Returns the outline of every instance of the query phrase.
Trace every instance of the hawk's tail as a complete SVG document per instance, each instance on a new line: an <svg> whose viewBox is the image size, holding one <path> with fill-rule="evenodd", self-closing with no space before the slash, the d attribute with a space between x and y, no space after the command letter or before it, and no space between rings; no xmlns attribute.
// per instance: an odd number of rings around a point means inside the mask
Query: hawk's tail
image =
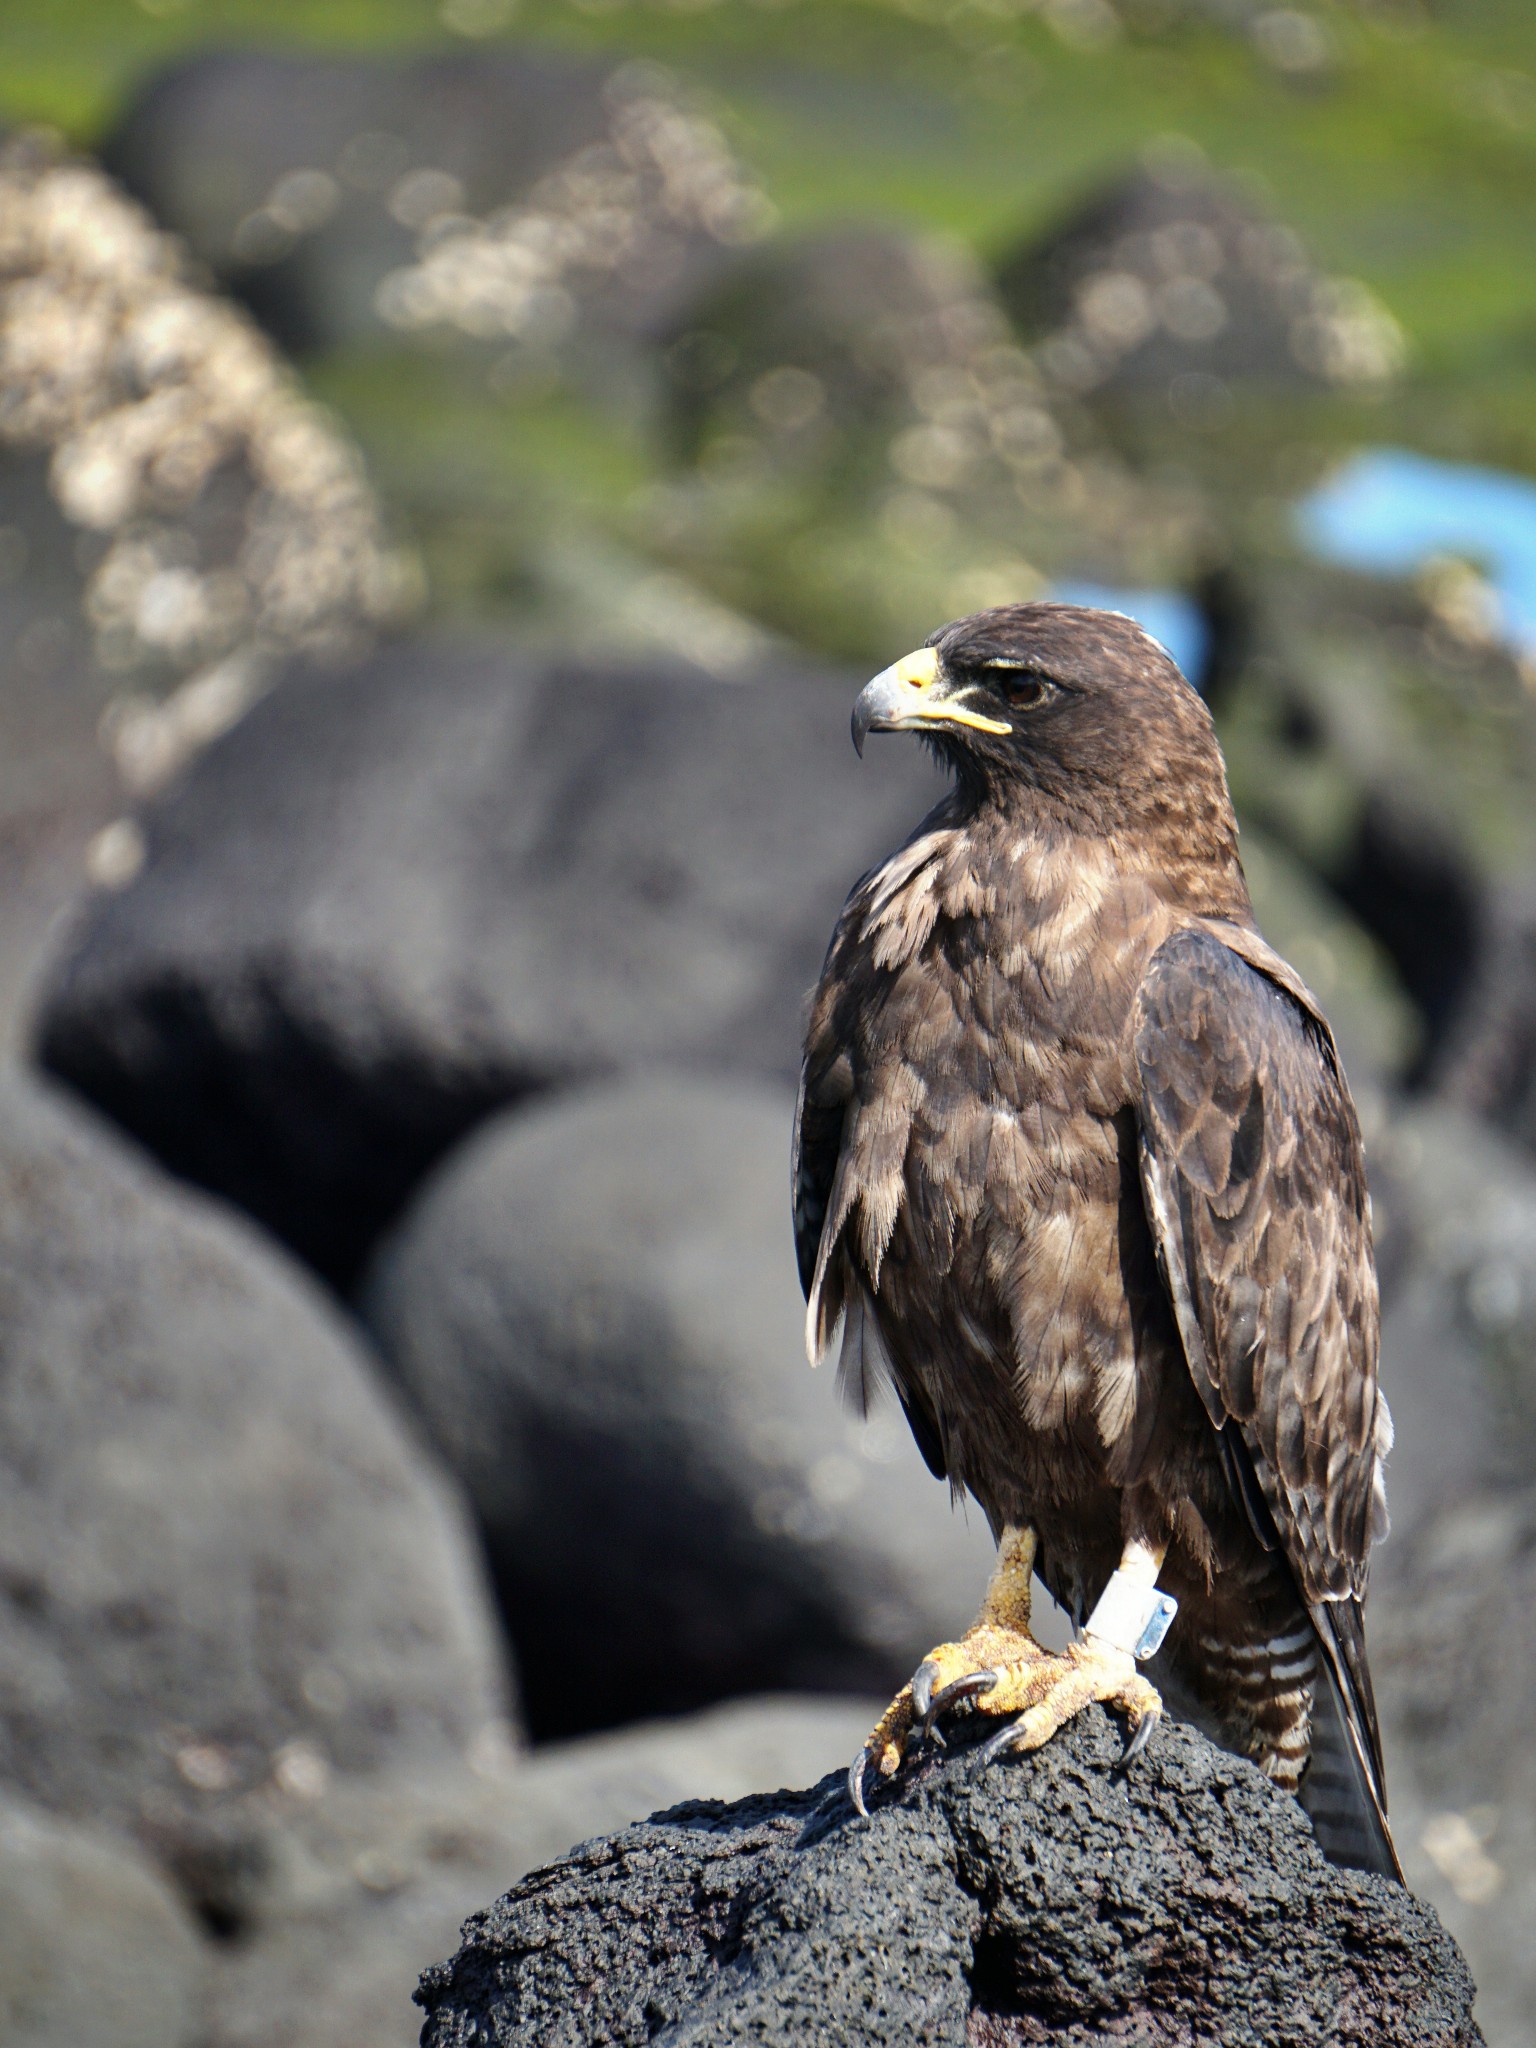
<svg viewBox="0 0 1536 2048"><path fill-rule="evenodd" d="M1373 1690L1366 1660L1360 1603L1351 1599L1317 1604L1309 1611L1323 1654L1323 1682L1317 1686L1312 1707L1310 1761L1298 1789L1298 1798L1310 1817L1320 1847L1331 1862L1404 1881L1388 1822Z"/></svg>

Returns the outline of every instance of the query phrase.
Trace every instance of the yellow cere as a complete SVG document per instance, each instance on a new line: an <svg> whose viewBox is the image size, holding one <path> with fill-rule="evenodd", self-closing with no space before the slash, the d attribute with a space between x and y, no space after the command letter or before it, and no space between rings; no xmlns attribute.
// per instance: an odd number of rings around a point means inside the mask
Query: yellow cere
<svg viewBox="0 0 1536 2048"><path fill-rule="evenodd" d="M936 681L939 671L937 652L931 648L922 648L903 657L895 666L896 679L902 684L917 689L927 689Z"/></svg>
<svg viewBox="0 0 1536 2048"><path fill-rule="evenodd" d="M961 695L949 696L938 687L945 679L937 651L925 647L908 654L882 672L869 687L872 691L894 685L899 690L909 691L919 700L901 711L903 726L927 723L961 725L1002 736L1011 733L1012 726L966 708Z"/></svg>

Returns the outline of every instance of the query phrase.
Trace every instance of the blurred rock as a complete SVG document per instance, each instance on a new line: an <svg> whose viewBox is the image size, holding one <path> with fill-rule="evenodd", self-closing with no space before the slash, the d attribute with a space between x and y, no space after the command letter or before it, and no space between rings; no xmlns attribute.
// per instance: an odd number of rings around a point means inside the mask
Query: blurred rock
<svg viewBox="0 0 1536 2048"><path fill-rule="evenodd" d="M1329 877L1334 891L1393 962L1422 1022L1410 1069L1419 1076L1443 1066L1445 1041L1487 1003L1474 986L1487 951L1489 894L1458 831L1414 800L1414 793L1385 777L1365 788L1355 824Z"/></svg>
<svg viewBox="0 0 1536 2048"><path fill-rule="evenodd" d="M790 1244L786 1176L793 1097L745 1079L638 1078L589 1089L491 1123L446 1162L379 1257L365 1303L379 1343L477 1507L524 1676L525 1706L536 1735L567 1733L775 1685L822 1690L891 1690L974 1609L991 1562L991 1543L979 1514L965 1522L924 1468L895 1406L865 1425L839 1413L830 1373L815 1377L803 1359L803 1311ZM583 1645L578 1669L570 1661L573 1628Z"/></svg>
<svg viewBox="0 0 1536 2048"><path fill-rule="evenodd" d="M162 1878L127 1844L28 1809L8 1796L0 1796L0 2037L8 2048L200 2048L204 2041L202 2000L205 1960L198 1930Z"/></svg>
<svg viewBox="0 0 1536 2048"><path fill-rule="evenodd" d="M131 101L100 151L107 168L224 283L235 285L289 349L378 328L372 298L382 277L413 254L414 229L397 216L403 181L414 173L424 201L432 194L422 175L436 173L454 212L483 212L529 185L553 160L598 140L603 130L599 69L542 52L448 51L397 66L375 60L243 50L203 50L149 77Z"/></svg>
<svg viewBox="0 0 1536 2048"><path fill-rule="evenodd" d="M1319 1000L1339 1043L1354 1096L1364 1115L1369 1098L1381 1098L1388 1082L1407 1071L1419 1053L1423 1032L1422 1016L1394 971L1394 959L1369 926L1352 915L1333 886L1293 848L1245 815L1241 822L1241 855L1255 914L1265 937L1302 975ZM1378 1264L1382 1248L1378 1229Z"/></svg>
<svg viewBox="0 0 1536 2048"><path fill-rule="evenodd" d="M1406 1535L1426 1514L1446 1512L1493 1481L1518 1482L1536 1465L1536 1172L1520 1151L1466 1114L1433 1105L1400 1104L1368 1141L1373 1172L1379 1162L1402 1211L1399 1224L1411 1247L1402 1282L1389 1305L1382 1336L1382 1374L1398 1434L1387 1472L1396 1531Z"/></svg>
<svg viewBox="0 0 1536 2048"><path fill-rule="evenodd" d="M432 1160L490 1110L538 1086L639 1063L666 1061L794 1073L801 1009L847 889L872 860L903 839L942 787L916 749L892 748L860 765L846 735L857 679L791 667L755 668L728 685L686 666L534 661L495 644L402 643L343 675L295 672L141 818L147 858L127 888L94 897L43 1002L37 1040L45 1063L108 1111L174 1168L246 1207L326 1274L344 1284Z"/></svg>
<svg viewBox="0 0 1536 2048"><path fill-rule="evenodd" d="M118 1825L150 1846L215 1925L238 1927L267 1880L259 1842L239 1818L247 1797L302 1803L336 1770L364 1775L456 1757L509 1708L478 1566L454 1499L402 1426L335 1310L237 1221L173 1187L105 1130L52 1093L11 1074L0 1085L0 1777L51 1809Z"/></svg>
<svg viewBox="0 0 1536 2048"><path fill-rule="evenodd" d="M1536 904L1529 878L1536 865L1536 717L1529 660L1485 624L1446 608L1464 578L1445 563L1413 587L1294 571L1275 580L1291 599L1291 625L1277 636L1266 619L1270 654L1237 694L1235 779L1255 807L1321 871L1322 878L1389 957L1419 1017L1418 1050L1406 1069L1411 1082L1432 1097L1474 1114L1529 1153L1536 1150ZM1261 696L1272 708L1255 716Z"/></svg>
<svg viewBox="0 0 1536 2048"><path fill-rule="evenodd" d="M1197 427L1200 413L1230 405L1234 383L1379 385L1398 369L1404 347L1398 326L1360 282L1319 275L1293 232L1264 215L1234 184L1207 171L1197 152L1177 153L1164 148L1138 171L1112 183L1044 237L1032 238L1001 263L998 279L1004 302L1050 374L1067 389L1153 391Z"/></svg>
<svg viewBox="0 0 1536 2048"><path fill-rule="evenodd" d="M1527 1732L1536 1658L1531 1558L1536 1557L1536 1513L1528 1496L1536 1437L1536 1172L1520 1150L1472 1116L1437 1105L1399 1103L1367 1139L1373 1186L1385 1185L1403 1266L1382 1325L1382 1376L1397 1430L1387 1474L1393 1533L1374 1557L1367 1630L1381 1713L1395 1833L1411 1881L1438 1909L1466 1951L1478 1983L1480 2020L1494 2048L1525 2048L1536 1985L1529 1936L1536 1900L1536 1781Z"/></svg>
<svg viewBox="0 0 1536 2048"><path fill-rule="evenodd" d="M553 1860L570 1849L572 1829L580 1840L609 1829L620 1812L629 1820L690 1797L732 1800L766 1788L793 1783L849 1761L870 1730L870 1711L882 1712L887 1695L855 1698L780 1694L734 1700L688 1716L644 1722L566 1742L545 1745L518 1758L508 1789L515 1797L528 1868Z"/></svg>
<svg viewBox="0 0 1536 2048"><path fill-rule="evenodd" d="M879 424L915 403L923 377L949 379L948 399L975 397L964 382L965 366L1011 339L983 276L960 246L862 222L740 251L681 311L665 362L674 432L683 451L696 455L705 430L760 435L805 459L857 426ZM1023 358L1013 363L1015 403L1044 402ZM1043 455L1060 452L1061 432L1044 412L1032 425Z"/></svg>
<svg viewBox="0 0 1536 2048"><path fill-rule="evenodd" d="M1432 1912L1397 1886L1327 1866L1295 1801L1188 1729L1167 1724L1124 1781L1113 1773L1122 1738L1107 1716L1092 1708L1033 1756L983 1769L963 1750L911 1775L862 1822L853 1816L840 1773L809 1790L725 1806L696 1800L582 1850L531 1878L467 1923L460 1953L423 1978L424 2048L663 2039L683 2043L844 2044L1083 2042L1125 2038L1309 2044L1351 2040L1444 2048L1479 2043L1467 1966Z"/></svg>
<svg viewBox="0 0 1536 2048"><path fill-rule="evenodd" d="M34 979L53 940L54 921L80 895L94 843L119 815L121 798L116 776L98 737L98 723L119 682L95 661L89 628L80 608L82 573L76 554L77 540L50 494L43 460L12 457L0 460L0 789L0 1051L14 1056L31 1000Z"/></svg>
<svg viewBox="0 0 1536 2048"><path fill-rule="evenodd" d="M1465 609L1448 608L1458 580L1437 573L1414 584L1371 579L1300 558L1257 552L1242 556L1225 582L1225 622L1218 640L1223 679L1215 714L1239 816L1311 874L1375 947L1379 968L1411 1004L1417 1026L1397 1073L1518 1130L1536 1043L1530 1016L1536 985L1523 966L1528 874L1536 867L1536 708L1519 654ZM1296 964L1312 978L1327 981L1319 960L1305 961L1302 936Z"/></svg>
<svg viewBox="0 0 1536 2048"><path fill-rule="evenodd" d="M263 664L284 652L337 653L404 615L415 593L413 560L386 545L377 507L356 455L329 417L304 398L248 318L189 279L181 251L94 166L57 157L34 138L0 146L0 445L22 456L46 453L49 492L79 536L76 559L98 660L151 698L174 686L192 694L178 709L199 739L231 722L259 687ZM133 787L146 788L176 763L151 758L173 735L133 730L133 698L120 706L116 747Z"/></svg>
<svg viewBox="0 0 1536 2048"><path fill-rule="evenodd" d="M643 329L658 321L719 249L752 233L762 205L714 127L687 107L680 87L655 65L601 66L545 50L480 48L395 62L246 51L204 52L151 78L104 147L107 165L239 295L288 348L306 352L426 330L545 351L568 341L579 315L615 332Z"/></svg>
<svg viewBox="0 0 1536 2048"><path fill-rule="evenodd" d="M1492 2048L1525 2048L1536 2003L1536 1956L1529 1933L1536 1920L1536 1762L1530 1738L1531 1701L1536 1688L1536 1506L1527 1463L1521 1486L1472 1490L1382 1553L1370 1610L1372 1663L1381 1709L1396 1837L1411 1883L1434 1905L1466 1953L1478 1985L1478 2015Z"/></svg>
<svg viewBox="0 0 1536 2048"><path fill-rule="evenodd" d="M1432 1078L1437 1095L1477 1115L1519 1143L1527 1153L1536 1152L1536 896L1523 878L1480 894L1475 913L1463 927L1464 969L1455 987L1456 1001L1438 1046Z"/></svg>
<svg viewBox="0 0 1536 2048"><path fill-rule="evenodd" d="M814 1776L851 1755L880 1709L877 1702L783 1698L739 1702L704 1714L544 1749L499 1770L493 1756L480 1757L480 1774L463 1769L357 1784L340 1780L285 1824L284 1859L290 1886L251 1940L219 1951L211 2001L211 2037L225 2048L415 2048L421 2020L410 1996L421 1971L455 1946L461 1925L496 1889L568 1852L572 1844L693 1795L729 1799Z"/></svg>
<svg viewBox="0 0 1536 2048"><path fill-rule="evenodd" d="M1176 474L1138 475L1111 450L1098 426L1019 343L989 279L965 247L945 239L853 222L808 235L776 237L726 257L675 317L663 363L677 476L655 488L654 534L670 560L743 609L789 633L864 661L914 643L947 617L1042 594L1051 577L1069 576L1123 584L1184 583L1204 567L1215 543L1201 494Z"/></svg>

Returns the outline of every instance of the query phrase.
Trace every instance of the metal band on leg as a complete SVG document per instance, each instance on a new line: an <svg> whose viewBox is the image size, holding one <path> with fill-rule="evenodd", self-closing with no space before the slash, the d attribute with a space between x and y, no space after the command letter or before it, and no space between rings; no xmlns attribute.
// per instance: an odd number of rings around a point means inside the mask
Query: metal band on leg
<svg viewBox="0 0 1536 2048"><path fill-rule="evenodd" d="M1179 1608L1176 1600L1140 1575L1120 1567L1112 1574L1083 1630L1083 1634L1143 1662L1157 1653Z"/></svg>

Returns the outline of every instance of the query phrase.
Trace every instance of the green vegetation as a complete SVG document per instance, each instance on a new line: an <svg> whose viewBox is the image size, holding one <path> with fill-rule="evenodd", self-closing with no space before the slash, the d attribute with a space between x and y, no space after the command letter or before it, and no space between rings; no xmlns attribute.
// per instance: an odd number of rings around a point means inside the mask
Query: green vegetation
<svg viewBox="0 0 1536 2048"><path fill-rule="evenodd" d="M953 233L985 254L1052 219L1075 194L1159 135L1177 133L1196 141L1216 166L1251 178L1323 267L1364 279L1400 322L1410 342L1411 375L1378 420L1375 432L1440 453L1536 468L1536 300L1529 232L1530 195L1536 187L1536 17L1522 0L1393 0L1312 6L1328 55L1319 68L1289 75L1246 36L1201 20L1200 5L1155 9L1170 25L1078 44L1027 7L882 1L608 0L457 1L329 0L49 0L47 7L9 8L0 39L0 118L53 124L87 148L104 133L138 77L189 49L238 44L384 53L459 42L443 19L501 26L491 41L533 40L600 55L644 54L675 66L697 84L791 229L844 218L879 218ZM464 422L466 395L406 369L328 364L316 377L386 476L414 462L391 443L451 444ZM547 436L524 429L513 436L488 423L512 496L547 462ZM631 466L630 449L593 450L605 422L575 423L568 455L584 479Z"/></svg>
<svg viewBox="0 0 1536 2048"><path fill-rule="evenodd" d="M1216 164L1256 176L1323 264L1365 278L1406 326L1424 375L1482 377L1523 340L1533 315L1528 215L1536 168L1536 19L1522 0L1382 0L1380 5L1315 7L1331 53L1321 71L1289 78L1243 37L1193 20L1155 34L1129 29L1102 46L1074 47L1032 14L982 6L901 7L868 0L801 0L801 5L636 3L585 10L568 0L522 0L499 34L593 52L652 55L707 83L737 146L763 176L787 223L869 214L950 230L985 247L1049 217L1066 195L1155 135L1175 131L1195 139ZM120 0L49 0L49 6L6 10L0 108L8 121L48 121L89 147L138 75L188 49L239 42L359 51L405 50L453 39L425 0Z"/></svg>

